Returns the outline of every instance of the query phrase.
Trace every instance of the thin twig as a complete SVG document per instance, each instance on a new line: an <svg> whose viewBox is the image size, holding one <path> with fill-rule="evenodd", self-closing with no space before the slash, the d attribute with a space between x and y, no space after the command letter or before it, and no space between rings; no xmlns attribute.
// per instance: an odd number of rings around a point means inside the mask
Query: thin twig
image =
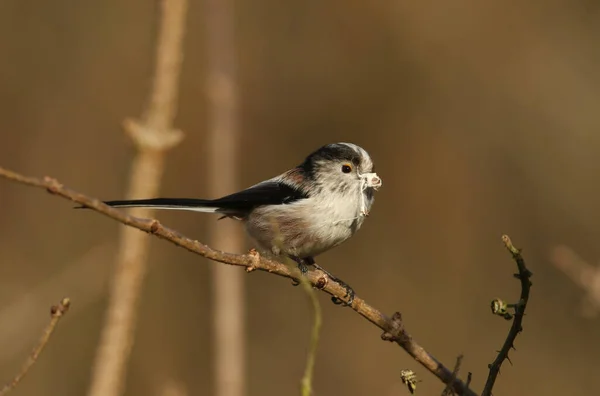
<svg viewBox="0 0 600 396"><path fill-rule="evenodd" d="M442 396L452 396L454 393L453 388L452 390L451 384L458 375L462 363L463 355L459 355L457 358L454 369L452 373L452 382L449 382L446 387L442 393Z"/></svg>
<svg viewBox="0 0 600 396"><path fill-rule="evenodd" d="M504 344L493 363L489 365L490 372L481 396L490 396L496 379L502 364L505 360L509 359L508 353L514 346L514 342L517 336L522 330L522 322L529 297L530 291L532 284L530 279L533 274L526 268L525 262L519 250L512 243L511 239L506 235L502 235L502 241L511 254L513 259L516 263L518 268L518 274L513 275L521 282L521 293L519 302L514 306L515 312L512 325Z"/></svg>
<svg viewBox="0 0 600 396"><path fill-rule="evenodd" d="M465 385L466 389L469 389L472 379L472 372L468 372L467 379Z"/></svg>
<svg viewBox="0 0 600 396"><path fill-rule="evenodd" d="M182 46L187 6L187 0L163 0L161 6L161 18L156 51L156 62L152 89L147 107L141 120L126 119L123 126L138 150L131 166L127 199L157 196L164 169L165 153L179 143L183 138L183 132L172 128L177 106L178 83L182 60ZM137 320L137 309L143 283L147 269L147 258L149 239L131 228L123 227L120 234L115 274L112 280L107 311L99 345L93 368L92 379L89 391L89 396L116 396L121 394L125 380L127 364L134 340L134 333ZM141 217L151 217L154 210L146 208L135 208L130 212Z"/></svg>
<svg viewBox="0 0 600 396"><path fill-rule="evenodd" d="M313 286L306 278L301 277L300 280L304 290L309 298L313 314L313 322L310 339L309 350L305 366L305 371L301 383L301 396L310 396L312 392L313 375L320 336L320 332L322 324L322 316L321 307ZM321 278L319 286L323 285L326 278Z"/></svg>
<svg viewBox="0 0 600 396"><path fill-rule="evenodd" d="M160 396L187 396L189 393L183 383L173 379L169 379L163 384L160 392Z"/></svg>
<svg viewBox="0 0 600 396"><path fill-rule="evenodd" d="M190 239L173 230L163 226L156 220L137 218L129 215L124 211L107 206L100 200L86 196L61 185L57 180L47 177L43 179L27 177L0 167L0 176L20 183L45 189L51 193L70 200L84 206L92 209L124 224L155 235L160 238L171 242L189 251L218 262L244 267L250 272L257 270L264 271L292 279L298 280L298 271L284 264L251 254L232 254L216 250L195 240ZM369 304L361 298L357 296L351 306L354 311L387 333L395 335L393 340L415 359L444 383L450 382L452 378L452 371L445 366L415 341L404 329L400 333L398 323ZM305 275L312 284L332 296L344 301L347 299L345 289L336 282L322 282L323 275L320 271L313 269ZM453 382L453 388L456 393L468 396L476 396L474 392L465 388L464 382L457 378Z"/></svg>
<svg viewBox="0 0 600 396"><path fill-rule="evenodd" d="M17 375L7 384L0 390L0 396L3 396L15 388L37 361L39 356L47 344L59 321L68 310L70 305L70 300L66 297L58 303L60 304L51 307L51 318L49 323L46 328L45 328L39 341Z"/></svg>

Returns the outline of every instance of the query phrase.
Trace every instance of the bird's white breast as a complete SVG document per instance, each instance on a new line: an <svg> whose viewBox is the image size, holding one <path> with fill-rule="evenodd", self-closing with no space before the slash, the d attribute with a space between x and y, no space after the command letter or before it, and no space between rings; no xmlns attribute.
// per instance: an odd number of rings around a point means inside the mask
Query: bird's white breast
<svg viewBox="0 0 600 396"><path fill-rule="evenodd" d="M322 194L288 204L267 206L254 210L246 221L246 227L249 234L264 250L272 252L276 255L285 254L301 257L315 256L328 250L342 243L352 236L360 227L364 220L364 216L361 212L360 197L361 191L356 190L355 194Z"/></svg>

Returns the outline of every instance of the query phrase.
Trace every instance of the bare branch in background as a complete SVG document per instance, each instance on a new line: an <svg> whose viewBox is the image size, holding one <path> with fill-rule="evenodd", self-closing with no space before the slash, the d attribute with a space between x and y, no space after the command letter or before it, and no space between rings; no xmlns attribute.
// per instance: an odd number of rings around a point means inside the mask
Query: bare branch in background
<svg viewBox="0 0 600 396"><path fill-rule="evenodd" d="M518 273L514 275L521 282L521 292L519 301L515 304L506 305L514 309L514 317L503 316L509 319L514 319L503 346L494 361L489 367L490 371L483 391L481 396L491 396L493 387L503 361L509 359L508 355L511 349L514 349L514 342L517 336L522 330L522 322L529 297L530 289L532 284L530 279L533 274L526 267L525 262L519 250L513 245L511 240L507 235L503 235L502 239L506 247L509 251L518 268ZM492 309L494 312L494 304Z"/></svg>
<svg viewBox="0 0 600 396"><path fill-rule="evenodd" d="M182 60L182 45L187 7L187 0L162 0L161 6L160 28L156 51L156 62L152 90L147 108L141 120L126 119L124 127L138 151L131 166L127 198L151 197L157 195L164 170L165 154L183 139L183 133L172 128L177 106L178 84ZM89 396L115 396L121 394L125 381L127 364L133 344L139 298L147 267L147 257L149 238L129 227L122 227L120 236L115 273L111 285L108 308L93 369L91 385L89 391ZM135 208L130 212L137 216L151 217L154 210L146 208Z"/></svg>
<svg viewBox="0 0 600 396"><path fill-rule="evenodd" d="M596 266L591 265L570 248L562 245L556 247L552 252L550 258L554 265L566 275L572 281L584 291L585 295L582 303L581 312L584 317L591 318L596 318L600 309L600 265Z"/></svg>
<svg viewBox="0 0 600 396"><path fill-rule="evenodd" d="M218 262L244 267L250 272L257 270L264 271L292 279L299 280L300 276L299 271L284 264L251 254L233 254L216 250L195 240L186 237L175 231L163 226L156 220L137 218L129 215L124 211L107 206L102 201L87 196L72 190L62 185L56 180L48 177L41 179L24 176L0 167L0 176L19 183L42 188L51 193L70 200L84 206L92 209L124 224L155 235L189 251ZM465 387L465 383L457 378L452 381L452 371L445 366L418 344L403 327L401 321L390 318L357 296L351 306L354 311L393 337L392 340L398 344L410 355L444 383L452 382L452 387L456 393L466 396L473 396L477 394ZM336 282L327 282L327 277L320 270L312 269L305 275L311 284L332 296L346 302L346 290Z"/></svg>
<svg viewBox="0 0 600 396"><path fill-rule="evenodd" d="M188 394L187 390L183 383L171 379L166 382L162 385L161 391L159 393L160 396L187 396Z"/></svg>
<svg viewBox="0 0 600 396"><path fill-rule="evenodd" d="M38 343L17 375L7 384L0 390L0 396L4 396L5 395L16 387L37 361L39 356L47 344L59 321L68 310L70 305L70 301L68 298L64 298L58 305L51 307L51 319L44 331Z"/></svg>
<svg viewBox="0 0 600 396"><path fill-rule="evenodd" d="M236 78L235 20L233 0L206 0L204 4L206 28L208 119L207 141L209 192L211 196L223 196L239 189L238 167L240 136L238 117L238 87ZM215 396L244 396L246 392L246 350L244 273L224 265L212 265L213 317ZM244 239L239 225L231 221L211 223L209 232L211 244L224 251L238 252L243 249Z"/></svg>

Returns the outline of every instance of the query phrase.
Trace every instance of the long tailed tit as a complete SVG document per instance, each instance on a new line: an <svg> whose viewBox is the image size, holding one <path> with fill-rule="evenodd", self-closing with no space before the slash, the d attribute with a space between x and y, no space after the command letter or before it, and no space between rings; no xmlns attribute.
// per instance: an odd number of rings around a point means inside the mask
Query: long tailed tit
<svg viewBox="0 0 600 396"><path fill-rule="evenodd" d="M110 201L104 203L114 207L150 207L158 209L184 210L217 214L242 221L248 234L258 245L261 252L278 257L289 257L295 261L302 273L306 273L308 265L312 265L326 273L331 279L346 288L349 306L354 298L354 291L346 284L316 264L314 257L346 241L361 227L374 201L374 191L381 187L382 181L373 170L373 162L367 152L359 146L349 143L337 143L324 146L312 153L299 165L271 179L259 183L244 190L216 199L163 198Z"/></svg>

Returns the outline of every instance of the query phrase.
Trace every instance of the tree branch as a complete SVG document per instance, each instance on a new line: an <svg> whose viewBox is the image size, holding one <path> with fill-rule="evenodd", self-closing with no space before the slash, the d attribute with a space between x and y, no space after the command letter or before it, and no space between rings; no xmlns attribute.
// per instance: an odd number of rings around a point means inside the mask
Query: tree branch
<svg viewBox="0 0 600 396"><path fill-rule="evenodd" d="M0 396L4 396L5 395L16 387L37 361L38 358L48 342L62 316L68 311L70 305L70 301L68 298L64 298L58 305L51 307L51 318L49 323L43 332L41 338L29 357L22 367L19 373L7 384L0 390Z"/></svg>
<svg viewBox="0 0 600 396"><path fill-rule="evenodd" d="M124 129L133 142L137 151L130 168L127 198L132 199L141 197L156 196L159 190L167 151L177 145L183 138L183 133L172 126L176 113L177 105L178 83L182 60L182 47L187 7L187 0L161 0L160 23L155 56L155 69L147 107L141 119L125 119ZM137 310L144 279L147 271L148 240L131 228L123 227L120 231L119 246L113 279L111 280L108 307L94 364L89 392L89 396L116 396L121 393L125 381L127 364L134 341L134 335L137 319ZM146 208L134 208L131 213L143 217L151 217L154 209Z"/></svg>
<svg viewBox="0 0 600 396"><path fill-rule="evenodd" d="M190 239L162 225L156 220L138 218L128 215L124 211L107 206L97 199L89 197L64 186L54 179L47 177L40 179L24 176L0 167L0 176L16 182L45 189L49 192L92 209L124 224L152 234L162 239L167 240L189 251L218 262L244 267L250 272L254 270L264 271L299 281L300 277L299 271L284 264L251 254L232 254L216 250L195 240ZM469 396L474 396L477 394L466 387L464 382L457 378L453 379L453 372L445 366L416 342L404 328L400 318L391 319L359 297L356 296L351 308L364 318L384 331L390 340L398 344L417 361L444 383L451 382L453 390L460 395ZM320 271L312 269L305 275L311 284L332 296L344 301L346 300L346 290L335 282L327 282L327 277Z"/></svg>
<svg viewBox="0 0 600 396"><path fill-rule="evenodd" d="M502 364L504 360L509 359L508 355L511 348L514 348L514 342L517 336L522 330L522 322L529 296L531 284L530 278L533 274L526 268L525 262L521 254L519 249L515 248L509 236L503 234L502 240L511 254L513 259L516 263L518 268L518 274L513 275L520 280L521 286L521 293L519 303L512 305L506 305L514 308L515 312L512 325L502 348L493 363L489 365L490 372L481 396L491 396L492 389ZM512 318L505 312L502 316L509 319ZM498 314L495 310L493 306L493 313Z"/></svg>

